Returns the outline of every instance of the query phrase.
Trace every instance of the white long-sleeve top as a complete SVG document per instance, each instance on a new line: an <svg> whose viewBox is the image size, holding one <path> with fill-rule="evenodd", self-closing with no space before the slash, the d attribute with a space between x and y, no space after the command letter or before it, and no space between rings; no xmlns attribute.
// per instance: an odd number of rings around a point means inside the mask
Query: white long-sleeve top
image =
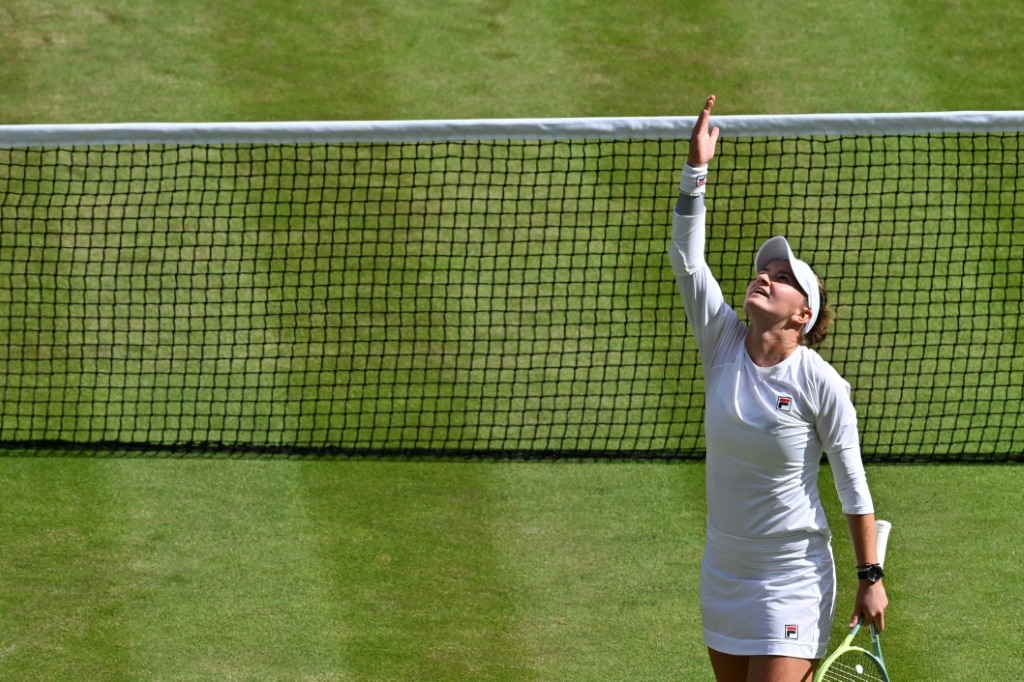
<svg viewBox="0 0 1024 682"><path fill-rule="evenodd" d="M747 327L727 303L704 258L705 211L702 197L693 200L693 215L674 214L670 259L682 300L701 355L705 379L706 492L709 524L719 531L738 538L772 538L814 531L831 536L816 484L823 451L831 465L844 514L874 513L861 457L856 412L850 397L850 385L818 353L804 345L775 367L757 367L744 347Z"/></svg>

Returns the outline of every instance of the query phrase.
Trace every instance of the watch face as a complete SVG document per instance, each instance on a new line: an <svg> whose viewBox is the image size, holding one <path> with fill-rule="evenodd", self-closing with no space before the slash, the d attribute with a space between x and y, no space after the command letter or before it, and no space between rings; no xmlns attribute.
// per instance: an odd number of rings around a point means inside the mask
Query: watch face
<svg viewBox="0 0 1024 682"><path fill-rule="evenodd" d="M858 570L858 578L867 580L872 583L877 583L883 576L882 568L876 565L873 565L866 568Z"/></svg>

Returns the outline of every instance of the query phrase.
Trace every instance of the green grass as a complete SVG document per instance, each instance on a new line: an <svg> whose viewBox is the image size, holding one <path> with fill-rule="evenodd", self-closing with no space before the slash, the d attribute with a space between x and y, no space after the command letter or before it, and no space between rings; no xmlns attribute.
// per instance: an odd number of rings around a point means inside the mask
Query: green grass
<svg viewBox="0 0 1024 682"><path fill-rule="evenodd" d="M629 670L670 671L704 662L695 630L696 582L678 574L697 575L702 519L700 468L480 463L64 460L23 458L3 460L0 489L7 501L0 515L4 553L0 585L4 633L0 670L11 677L102 679L584 679ZM670 641L662 640L665 626L677 631Z"/></svg>
<svg viewBox="0 0 1024 682"><path fill-rule="evenodd" d="M1018 29L1024 10L1015 0L951 3L866 1L774 3L756 0L709 7L652 0L598 3L482 0L427 4L407 0L340 3L311 0L228 3L108 1L102 4L61 1L10 0L0 15L0 74L6 95L0 103L0 121L6 123L147 120L316 120L691 114L707 92L716 91L719 114L1019 109L1021 77L1016 56L1024 52L1024 37Z"/></svg>
<svg viewBox="0 0 1024 682"><path fill-rule="evenodd" d="M0 458L0 679L604 680L639 679L710 680L700 635L696 585L703 526L703 466L692 464L218 460L125 457L87 459L10 456ZM691 114L708 91L719 95L719 114L1020 109L1023 6L1017 2L810 2L787 6L752 0L727 6L652 2L295 2L232 3L13 0L0 9L0 123L180 120L279 120ZM889 666L900 680L1010 680L1024 675L1019 577L1023 470L1016 466L889 466L869 469L880 514L894 521L887 585L892 601L884 643ZM853 563L827 470L821 475L841 568ZM841 573L838 636L854 589L848 571ZM897 376L908 359L863 349ZM980 273L1007 281L1019 271ZM1019 300L1005 303L1005 315L1016 315ZM985 243L1011 252L1020 243ZM1020 395L993 395L996 404Z"/></svg>
<svg viewBox="0 0 1024 682"><path fill-rule="evenodd" d="M700 638L697 586L703 527L703 468L700 464L559 463L73 459L5 458L0 465L0 604L0 671L6 679L178 679L525 680L710 679ZM1024 472L1020 467L886 466L871 468L874 497L894 524L887 582L892 602L885 639L887 659L898 679L1014 679L1020 674L1023 598L1016 584L1023 524L1011 501L1019 498ZM821 479L834 530L841 593L836 636L852 604L852 558L827 469Z"/></svg>

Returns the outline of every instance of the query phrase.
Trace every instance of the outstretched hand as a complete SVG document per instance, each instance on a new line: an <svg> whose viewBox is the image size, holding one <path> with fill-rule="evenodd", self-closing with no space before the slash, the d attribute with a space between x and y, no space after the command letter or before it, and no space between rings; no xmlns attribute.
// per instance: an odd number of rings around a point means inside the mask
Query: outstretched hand
<svg viewBox="0 0 1024 682"><path fill-rule="evenodd" d="M715 96L711 95L707 99L694 127L691 134L687 164L693 167L706 165L715 155L715 147L720 131L719 127L714 127L709 132L709 124L710 114L715 102Z"/></svg>

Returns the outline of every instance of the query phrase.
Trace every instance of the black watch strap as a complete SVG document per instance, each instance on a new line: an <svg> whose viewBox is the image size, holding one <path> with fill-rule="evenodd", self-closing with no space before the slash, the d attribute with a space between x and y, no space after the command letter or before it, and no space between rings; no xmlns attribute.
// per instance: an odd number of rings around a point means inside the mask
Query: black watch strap
<svg viewBox="0 0 1024 682"><path fill-rule="evenodd" d="M861 580L867 580L871 583L875 583L884 577L884 574L880 563L862 565L857 567L857 577Z"/></svg>

